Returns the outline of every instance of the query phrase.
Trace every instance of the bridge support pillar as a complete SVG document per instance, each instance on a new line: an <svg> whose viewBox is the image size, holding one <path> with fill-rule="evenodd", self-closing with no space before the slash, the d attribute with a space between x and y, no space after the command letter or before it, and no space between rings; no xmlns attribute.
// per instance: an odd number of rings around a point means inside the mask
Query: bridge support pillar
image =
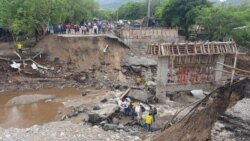
<svg viewBox="0 0 250 141"><path fill-rule="evenodd" d="M216 63L215 66L215 70L219 70L220 71L215 71L214 74L214 78L215 84L219 84L220 81L222 77L223 71L222 73L223 69L223 65ZM225 55L219 55L216 62L218 62L224 64L225 60Z"/></svg>
<svg viewBox="0 0 250 141"><path fill-rule="evenodd" d="M168 77L169 61L169 57L158 57L157 72L157 78L156 95L157 99L158 97L159 102L164 103L165 103L166 99L166 88L168 81Z"/></svg>

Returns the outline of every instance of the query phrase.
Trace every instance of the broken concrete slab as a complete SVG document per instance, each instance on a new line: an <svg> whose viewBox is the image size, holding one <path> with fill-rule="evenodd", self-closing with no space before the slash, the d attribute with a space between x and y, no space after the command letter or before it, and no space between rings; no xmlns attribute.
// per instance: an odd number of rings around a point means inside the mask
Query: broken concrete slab
<svg viewBox="0 0 250 141"><path fill-rule="evenodd" d="M123 66L143 66L147 67L151 66L155 66L157 65L157 61L155 59L151 58L144 57L140 56L136 56L132 57L133 56L129 56L123 60L122 63Z"/></svg>
<svg viewBox="0 0 250 141"><path fill-rule="evenodd" d="M148 94L146 91L144 91L133 89L132 88L127 96L132 98L133 99L141 101L146 103L147 102L149 97L151 96L149 95Z"/></svg>
<svg viewBox="0 0 250 141"><path fill-rule="evenodd" d="M99 104L98 106L101 108L98 110L94 110L89 113L89 118L88 122L93 123L91 124L96 124L101 122L101 121L105 120L113 114L119 110L119 106L116 104Z"/></svg>

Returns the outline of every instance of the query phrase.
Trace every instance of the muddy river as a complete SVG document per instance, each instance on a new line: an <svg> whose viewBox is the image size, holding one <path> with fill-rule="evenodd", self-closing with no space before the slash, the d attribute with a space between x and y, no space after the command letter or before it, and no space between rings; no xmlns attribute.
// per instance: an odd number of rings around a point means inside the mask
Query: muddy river
<svg viewBox="0 0 250 141"><path fill-rule="evenodd" d="M12 127L21 128L30 127L33 125L46 123L60 119L60 117L58 117L58 112L64 108L64 106L61 102L57 102L64 99L65 100L69 98L75 97L75 98L80 96L80 91L77 90L73 88L65 88L61 89L57 88L52 88L54 89L45 89L33 91L15 92L1 92L0 95L0 127L4 128L8 128ZM55 95L55 101L49 102L42 101L30 104L20 105L7 105L8 101L13 98L22 95L31 95L33 94Z"/></svg>

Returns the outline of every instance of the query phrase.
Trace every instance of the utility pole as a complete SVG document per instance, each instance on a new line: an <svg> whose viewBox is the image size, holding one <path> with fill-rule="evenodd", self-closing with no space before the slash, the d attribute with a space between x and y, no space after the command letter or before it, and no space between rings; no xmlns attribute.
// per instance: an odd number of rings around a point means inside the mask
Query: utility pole
<svg viewBox="0 0 250 141"><path fill-rule="evenodd" d="M117 9L117 22L118 24L119 16L119 9Z"/></svg>
<svg viewBox="0 0 250 141"><path fill-rule="evenodd" d="M148 0L148 9L147 13L148 21L147 25L149 28L149 23L151 15L151 0Z"/></svg>

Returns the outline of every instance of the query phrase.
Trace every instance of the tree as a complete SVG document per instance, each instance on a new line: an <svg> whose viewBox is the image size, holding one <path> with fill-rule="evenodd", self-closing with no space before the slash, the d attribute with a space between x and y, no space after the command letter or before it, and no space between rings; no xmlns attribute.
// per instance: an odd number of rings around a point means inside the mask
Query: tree
<svg viewBox="0 0 250 141"><path fill-rule="evenodd" d="M55 25L66 22L70 22L79 23L84 20L88 20L92 18L94 14L98 9L98 3L94 0L37 0L1 0L0 7L0 28L7 29L17 36L32 36L40 32L41 34L45 32L46 28L49 24Z"/></svg>
<svg viewBox="0 0 250 141"><path fill-rule="evenodd" d="M189 29L194 23L195 25L195 20L198 15L198 11L205 7L211 7L211 3L207 0L169 0L169 4L167 0L164 6L166 7L159 9L162 11L158 11L157 14L163 17L160 17L165 23L167 26L172 27L179 27L183 30L186 37L187 39L189 36Z"/></svg>
<svg viewBox="0 0 250 141"><path fill-rule="evenodd" d="M119 17L121 19L134 20L142 18L146 16L146 14L147 8L145 3L139 2L129 2L123 5L118 9Z"/></svg>
<svg viewBox="0 0 250 141"><path fill-rule="evenodd" d="M115 20L116 18L116 11L110 10L98 10L95 16L96 17L103 20Z"/></svg>
<svg viewBox="0 0 250 141"><path fill-rule="evenodd" d="M169 6L170 0L162 0L160 5L157 6L154 10L154 16L156 19L157 20L158 20L164 24L165 23L164 20L164 9Z"/></svg>
<svg viewBox="0 0 250 141"><path fill-rule="evenodd" d="M250 15L248 14L250 11L250 4L245 3L241 5L234 5L221 7L205 8L200 11L196 20L196 24L202 26L205 30L206 36L207 34L206 38L210 40L220 40L220 41L224 40L228 38L232 38L236 40L238 44L245 45L249 42L250 38Z"/></svg>

